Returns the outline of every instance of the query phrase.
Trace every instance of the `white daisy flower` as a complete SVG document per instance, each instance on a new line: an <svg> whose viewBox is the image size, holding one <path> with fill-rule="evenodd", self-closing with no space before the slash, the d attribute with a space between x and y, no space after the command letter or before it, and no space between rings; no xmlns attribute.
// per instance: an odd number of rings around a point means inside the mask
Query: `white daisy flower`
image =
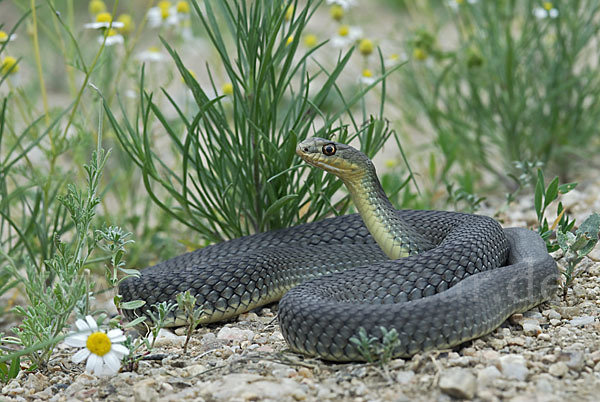
<svg viewBox="0 0 600 402"><path fill-rule="evenodd" d="M124 37L115 30L114 29L110 29L108 35L107 34L105 45L108 46L112 46L116 44L120 44L124 43ZM104 35L102 35L98 37L98 43L102 44L104 41Z"/></svg>
<svg viewBox="0 0 600 402"><path fill-rule="evenodd" d="M342 48L350 46L356 42L363 37L363 32L361 28L355 26L341 25L338 30L337 34L331 39L331 45L337 48Z"/></svg>
<svg viewBox="0 0 600 402"><path fill-rule="evenodd" d="M374 83L376 79L373 73L370 69L365 68L362 72L360 77L359 78L359 82L367 86L372 84Z"/></svg>
<svg viewBox="0 0 600 402"><path fill-rule="evenodd" d="M167 58L160 50L158 47L152 46L146 50L141 52L136 55L136 59L142 62L161 62L166 60Z"/></svg>
<svg viewBox="0 0 600 402"><path fill-rule="evenodd" d="M553 19L558 17L559 13L558 9L555 8L551 2L544 2L542 6L543 7L535 7L533 10L533 14L536 18L540 19L551 18Z"/></svg>
<svg viewBox="0 0 600 402"><path fill-rule="evenodd" d="M0 44L7 42L9 42L14 40L18 37L17 36L16 34L12 34L10 35L4 31L2 30L0 30Z"/></svg>
<svg viewBox="0 0 600 402"><path fill-rule="evenodd" d="M96 17L96 21L91 23L84 24L85 29L105 29L111 27L114 29L122 28L125 24L122 22L117 21L113 21L111 13L106 12L101 12Z"/></svg>
<svg viewBox="0 0 600 402"><path fill-rule="evenodd" d="M67 337L64 342L70 346L84 348L71 357L74 363L79 363L87 359L86 370L89 373L99 375L116 374L120 368L122 358L129 354L129 350L121 344L126 338L120 329L113 329L106 332L100 331L94 318L88 315L84 319L78 319L75 324L78 330Z"/></svg>

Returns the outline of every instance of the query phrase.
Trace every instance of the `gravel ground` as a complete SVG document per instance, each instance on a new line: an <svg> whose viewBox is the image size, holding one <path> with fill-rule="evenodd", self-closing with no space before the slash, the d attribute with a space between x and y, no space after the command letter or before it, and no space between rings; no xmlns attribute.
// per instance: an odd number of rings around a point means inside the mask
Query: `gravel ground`
<svg viewBox="0 0 600 402"><path fill-rule="evenodd" d="M600 250L595 250L580 265L582 271L564 301L561 296L524 314L516 314L491 334L449 350L419 354L409 359L396 359L383 367L367 364L332 364L294 354L288 350L276 320L277 305L245 314L232 321L195 330L186 354L182 353L183 331L162 331L153 354L143 357L136 370L123 372L108 378L96 377L83 372L84 366L71 363L72 349L60 344L46 372L22 373L1 389L1 394L7 401L40 400L72 401L76 400L153 401L204 400L208 401L303 400L394 401L472 399L486 401L531 401L598 400L600 390ZM563 198L563 202L580 223L591 211L600 211L600 184L597 180L582 187L586 192L574 191ZM510 215L503 218L504 226L526 226L535 223L535 214L530 199L523 199L510 208ZM482 212L492 214L494 208ZM562 264L559 253L554 256Z"/></svg>

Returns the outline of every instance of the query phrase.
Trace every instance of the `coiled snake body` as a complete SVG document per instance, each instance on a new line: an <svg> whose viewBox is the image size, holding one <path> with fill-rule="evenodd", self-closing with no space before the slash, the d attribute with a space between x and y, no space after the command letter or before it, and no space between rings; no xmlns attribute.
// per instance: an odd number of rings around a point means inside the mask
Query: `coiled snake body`
<svg viewBox="0 0 600 402"><path fill-rule="evenodd" d="M407 357L421 351L452 347L490 332L515 312L522 312L549 299L558 289L558 272L555 262L548 254L543 240L535 233L525 229L502 229L496 221L488 217L451 212L395 210L384 195L371 162L365 155L349 146L314 137L300 144L296 151L304 160L339 176L348 187L360 215L346 215L285 229L243 237L185 254L143 270L140 277L123 280L119 290L125 301L141 299L149 306L159 301L174 300L178 293L189 290L196 295L198 305L203 307L202 322L213 322L228 318L279 299L279 320L284 337L292 350L332 361L361 360L365 358L350 339L357 336L360 328L365 329L369 337L382 338L381 328L397 330L399 340L393 352L395 356ZM173 317L172 325L183 325L181 318Z"/></svg>

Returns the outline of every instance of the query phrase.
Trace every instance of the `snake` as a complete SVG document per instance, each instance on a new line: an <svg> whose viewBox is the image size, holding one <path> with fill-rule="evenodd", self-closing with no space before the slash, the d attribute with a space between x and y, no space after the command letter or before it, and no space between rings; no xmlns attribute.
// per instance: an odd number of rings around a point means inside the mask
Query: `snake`
<svg viewBox="0 0 600 402"><path fill-rule="evenodd" d="M307 163L337 176L346 186L358 213L338 216L295 226L246 236L222 242L180 255L142 270L139 275L124 279L118 287L123 301L144 300L144 306L134 310L123 310L129 319L145 314L157 303L175 301L178 294L188 291L196 297L196 304L202 311L198 323L205 324L225 320L278 300L278 319L282 334L291 351L333 362L362 361L371 359L360 340L368 340L367 346L386 345L392 357L410 357L423 351L450 349L491 332L513 314L524 312L552 298L558 289L559 273L556 263L547 251L546 244L536 232L523 228L504 228L495 220L488 216L449 211L395 209L383 190L372 161L362 152L349 145L314 136L299 143L295 152ZM186 317L177 309L166 322L167 326L186 325ZM385 342L389 334L394 334L394 342Z"/></svg>

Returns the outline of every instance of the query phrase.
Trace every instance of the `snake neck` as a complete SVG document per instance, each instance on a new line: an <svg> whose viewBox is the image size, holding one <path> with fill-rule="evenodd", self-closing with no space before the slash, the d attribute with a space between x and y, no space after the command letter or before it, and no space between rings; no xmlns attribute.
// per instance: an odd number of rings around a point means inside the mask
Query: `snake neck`
<svg viewBox="0 0 600 402"><path fill-rule="evenodd" d="M387 197L375 173L375 168L371 165L369 169L359 175L353 177L342 179L347 187L355 205L369 231L383 252L391 259L396 259L415 254L430 248L430 242L424 238L411 226L399 218L396 210Z"/></svg>

